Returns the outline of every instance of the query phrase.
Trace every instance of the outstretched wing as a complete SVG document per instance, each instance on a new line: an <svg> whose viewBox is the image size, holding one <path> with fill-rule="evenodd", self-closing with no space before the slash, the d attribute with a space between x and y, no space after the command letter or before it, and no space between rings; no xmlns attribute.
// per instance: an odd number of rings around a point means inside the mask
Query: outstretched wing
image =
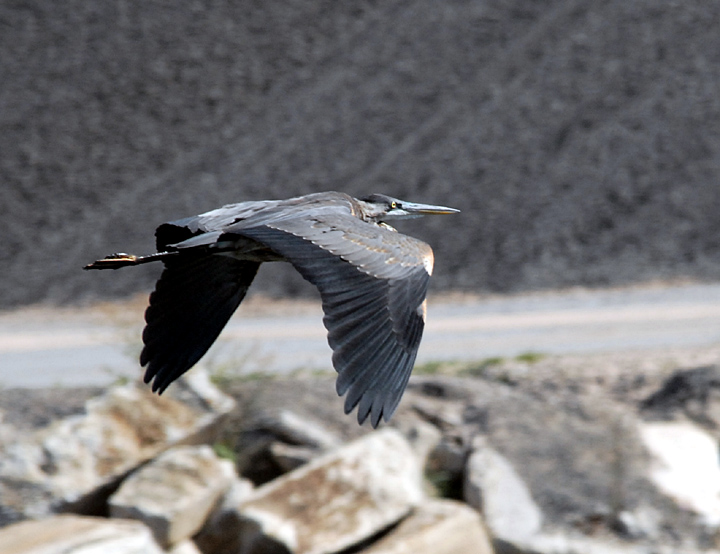
<svg viewBox="0 0 720 554"><path fill-rule="evenodd" d="M229 233L240 234L262 243L292 263L305 279L317 286L321 295L329 343L333 351L333 365L338 373L337 392L341 395L347 394L345 405L346 414L358 405L358 420L361 424L370 414L372 426L377 426L382 416L387 422L394 412L406 387L414 363L424 327L424 303L433 261L431 248L423 242L382 227L364 222L348 213L287 218L257 226L228 229Z"/></svg>
<svg viewBox="0 0 720 554"><path fill-rule="evenodd" d="M226 256L187 251L163 260L165 268L150 298L150 302L145 314L146 324L143 334L144 347L140 357L140 364L147 367L144 379L146 383L154 379L152 389L161 392L172 382L193 366L205 353L216 339L244 297L255 276L260 264L256 262L242 261Z"/></svg>

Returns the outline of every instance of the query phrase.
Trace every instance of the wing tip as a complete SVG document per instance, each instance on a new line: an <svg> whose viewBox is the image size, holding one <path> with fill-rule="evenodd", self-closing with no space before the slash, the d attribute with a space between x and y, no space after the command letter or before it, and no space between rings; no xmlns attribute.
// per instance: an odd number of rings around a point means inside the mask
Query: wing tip
<svg viewBox="0 0 720 554"><path fill-rule="evenodd" d="M398 392L394 391L386 392L374 390L365 391L362 395L353 402L351 401L352 397L346 397L344 408L344 414L349 415L357 406L357 418L358 424L362 426L369 417L372 429L377 429L381 421L389 424L395 412L404 393L404 389Z"/></svg>
<svg viewBox="0 0 720 554"><path fill-rule="evenodd" d="M154 368L152 364L149 364L146 369L143 378L143 383L151 385L151 391L154 393L161 394L167 388L167 384L161 387L161 372ZM143 363L141 359L141 365L145 366L147 362Z"/></svg>

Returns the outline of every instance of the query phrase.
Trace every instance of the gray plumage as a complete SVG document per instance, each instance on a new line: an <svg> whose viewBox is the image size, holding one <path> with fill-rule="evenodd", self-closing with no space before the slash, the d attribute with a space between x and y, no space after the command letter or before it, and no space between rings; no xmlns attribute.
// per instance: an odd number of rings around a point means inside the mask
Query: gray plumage
<svg viewBox="0 0 720 554"><path fill-rule="evenodd" d="M118 253L88 265L84 269L110 269L162 260L165 268L153 292L145 315L144 344L139 363L146 367L145 382L153 381L152 390L160 392L197 362L211 346L244 297L261 263L287 260L320 291L333 364L338 374L336 385L338 395L345 395L345 413L357 407L361 425L369 415L374 428L382 418L389 422L407 385L424 328L426 292L433 265L432 249L424 242L397 232L385 222L430 213L457 213L451 208L411 203L377 194L359 200L335 191L282 200L247 202L229 205L200 215L160 225L156 231L157 253L145 257Z"/></svg>

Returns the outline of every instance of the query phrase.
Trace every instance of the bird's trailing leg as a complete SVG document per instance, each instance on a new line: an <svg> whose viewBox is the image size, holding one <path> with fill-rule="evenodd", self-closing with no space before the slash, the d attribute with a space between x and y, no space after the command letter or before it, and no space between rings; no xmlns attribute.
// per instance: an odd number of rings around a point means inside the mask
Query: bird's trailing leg
<svg viewBox="0 0 720 554"><path fill-rule="evenodd" d="M119 269L117 268L133 265L138 265L164 259L177 254L177 252L162 252L144 256L140 256L124 253L118 253L107 256L90 264L86 265L83 269L87 270L94 269Z"/></svg>

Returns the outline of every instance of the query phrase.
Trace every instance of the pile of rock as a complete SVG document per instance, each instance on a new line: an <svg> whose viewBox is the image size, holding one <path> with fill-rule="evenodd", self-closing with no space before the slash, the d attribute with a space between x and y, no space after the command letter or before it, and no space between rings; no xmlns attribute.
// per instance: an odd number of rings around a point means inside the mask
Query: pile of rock
<svg viewBox="0 0 720 554"><path fill-rule="evenodd" d="M161 398L136 385L119 386L88 400L83 411L32 431L0 423L0 544L3 554L64 552L212 554L315 553L573 553L634 554L707 552L714 548L720 526L720 469L717 462L717 435L686 415L685 405L711 419L717 410L711 393L717 368L677 373L666 385L635 407L607 398L599 407L576 382L570 387L521 386L509 378L464 379L437 377L414 380L392 425L377 431L361 428L339 411L330 381L265 381L237 383L225 395L212 386L204 372L195 370ZM677 380L703 371L710 377L706 387L678 393ZM685 445L686 461L672 455L671 441ZM704 398L705 410L697 407L697 394ZM713 465L707 446L715 447Z"/></svg>

